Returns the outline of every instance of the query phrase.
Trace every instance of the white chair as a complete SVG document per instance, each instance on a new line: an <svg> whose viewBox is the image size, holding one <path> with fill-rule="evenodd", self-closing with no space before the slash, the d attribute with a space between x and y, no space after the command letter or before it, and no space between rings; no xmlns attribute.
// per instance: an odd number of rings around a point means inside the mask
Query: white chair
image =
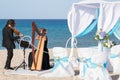
<svg viewBox="0 0 120 80"><path fill-rule="evenodd" d="M40 76L49 77L71 77L75 75L73 74L75 74L73 69L71 65L70 65L68 61L68 57L67 50L65 48L61 47L54 47L53 49L54 63L54 67L50 70L49 71L49 72L43 74Z"/></svg>
<svg viewBox="0 0 120 80"><path fill-rule="evenodd" d="M110 76L109 75L108 71L107 70L104 66L104 64L107 60L108 57L107 57L106 53L102 52L97 52L96 54L91 57L91 61L88 62L88 68L86 73L85 80L112 80Z"/></svg>
<svg viewBox="0 0 120 80"><path fill-rule="evenodd" d="M82 48L78 49L79 63L80 63L79 68L80 73L79 76L80 79L89 80L111 80L111 77L110 77L108 72L106 68L104 68L104 64L107 60L108 57L107 56L106 52L101 52L96 48L92 47L94 48Z"/></svg>
<svg viewBox="0 0 120 80"><path fill-rule="evenodd" d="M84 79L86 75L87 67L87 63L93 54L93 52L91 48L78 48L77 51L78 51L78 55L79 67L79 78Z"/></svg>
<svg viewBox="0 0 120 80"><path fill-rule="evenodd" d="M111 49L111 54L109 56L109 60L113 68L113 73L118 74L120 74L120 67L119 69L120 63L120 45L115 45L117 46L113 46Z"/></svg>

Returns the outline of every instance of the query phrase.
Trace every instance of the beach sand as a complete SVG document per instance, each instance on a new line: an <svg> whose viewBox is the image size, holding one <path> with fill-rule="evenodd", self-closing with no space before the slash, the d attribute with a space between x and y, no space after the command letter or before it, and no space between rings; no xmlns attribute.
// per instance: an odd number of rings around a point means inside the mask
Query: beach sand
<svg viewBox="0 0 120 80"><path fill-rule="evenodd" d="M4 67L6 59L7 53L5 49L4 50L0 50L0 80L82 80L78 78L79 71L78 68L75 68L76 75L73 77L63 77L59 78L55 77L51 78L40 77L40 75L36 75L34 72L34 75L25 75L15 74L11 74L11 73L16 71L14 70L5 70ZM23 55L23 49L15 49L14 52L14 54L11 65L12 67L16 67L20 65L22 62L24 58ZM25 54L25 60L27 64L28 61L28 56L31 51L31 49L26 49L25 52L26 56ZM52 49L49 49L50 61L51 64L53 64L53 56ZM120 76L116 75L111 75L113 79L114 80L118 80L116 79ZM69 54L70 50L70 49L67 49ZM77 54L75 54L75 57L77 57ZM39 73L39 71L36 71L36 73ZM21 69L20 67L19 69Z"/></svg>

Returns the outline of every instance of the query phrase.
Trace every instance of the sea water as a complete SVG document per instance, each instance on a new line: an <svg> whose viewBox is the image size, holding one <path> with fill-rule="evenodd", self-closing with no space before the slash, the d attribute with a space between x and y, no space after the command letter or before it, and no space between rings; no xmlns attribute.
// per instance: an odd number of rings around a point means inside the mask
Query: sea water
<svg viewBox="0 0 120 80"><path fill-rule="evenodd" d="M20 31L20 32L26 36L30 36L31 38L32 34L32 22L35 22L38 28L46 28L48 32L47 34L48 38L48 48L59 47L65 47L66 45L67 40L71 37L71 34L68 27L67 20L65 19L15 19L16 23L15 28ZM81 37L77 37L76 40L77 38L77 47L86 47L97 46L98 43L94 38L96 31L97 28L95 27L90 33L86 35ZM0 49L4 49L4 47L2 47L2 30L5 25L7 21L7 19L0 19L0 35L1 33L0 38ZM110 39L116 42L117 43L119 43L119 40L112 34L110 37ZM71 44L70 40L69 43L67 47L71 48L69 47L71 47L70 42ZM35 39L35 45L37 48L37 42ZM19 48L17 42L16 44L16 48ZM36 33L35 33L36 35L38 34Z"/></svg>

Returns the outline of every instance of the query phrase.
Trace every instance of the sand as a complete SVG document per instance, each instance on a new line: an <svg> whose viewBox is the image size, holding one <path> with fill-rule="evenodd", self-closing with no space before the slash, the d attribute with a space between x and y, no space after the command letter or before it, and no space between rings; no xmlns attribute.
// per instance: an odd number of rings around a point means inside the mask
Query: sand
<svg viewBox="0 0 120 80"><path fill-rule="evenodd" d="M6 59L7 53L5 49L4 50L0 50L0 80L81 80L78 76L79 72L78 68L75 68L76 75L72 77L66 77L56 78L58 77L49 78L41 77L40 75L36 75L37 73L41 73L38 71L37 70L35 75L35 72L34 75L29 74L27 75L13 74L10 73L15 72L15 70L5 70L4 67ZM15 49L14 52L14 54L11 65L12 67L16 67L20 65L22 62L24 57L23 56L23 49ZM25 58L26 64L28 61L28 56L30 51L31 53L31 49L26 49L25 52ZM49 49L50 59L50 63L52 66L53 62L53 56L52 49ZM117 80L119 76L118 75L110 74L113 79L113 80ZM67 49L69 53L70 50L71 49ZM25 70L22 68L17 69L19 70L20 69ZM77 54L75 54L75 57L77 57Z"/></svg>

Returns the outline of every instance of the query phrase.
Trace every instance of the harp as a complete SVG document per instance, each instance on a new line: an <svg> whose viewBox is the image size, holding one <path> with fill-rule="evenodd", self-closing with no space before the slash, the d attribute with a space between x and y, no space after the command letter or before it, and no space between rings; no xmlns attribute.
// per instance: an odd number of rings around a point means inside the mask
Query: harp
<svg viewBox="0 0 120 80"><path fill-rule="evenodd" d="M42 33L39 32L39 30L36 25L35 22L32 22L32 43L34 46L35 39L35 33L36 31L38 35L39 34L40 37L39 38L38 46L37 47L36 52L34 52L34 47L33 45L32 48L32 56L33 62L32 63L31 70L41 70L42 68L42 62L43 52L44 46L45 36L40 34Z"/></svg>

